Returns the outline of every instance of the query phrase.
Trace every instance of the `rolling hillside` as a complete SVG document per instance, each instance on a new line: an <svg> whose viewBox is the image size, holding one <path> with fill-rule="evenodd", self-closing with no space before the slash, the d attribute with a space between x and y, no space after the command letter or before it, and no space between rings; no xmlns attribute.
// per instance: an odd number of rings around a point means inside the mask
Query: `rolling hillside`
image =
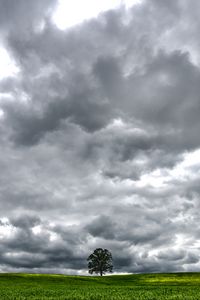
<svg viewBox="0 0 200 300"><path fill-rule="evenodd" d="M175 274L148 274L126 275L118 275L99 277L52 275L30 274L0 274L0 299L39 299L94 300L136 300L177 299L186 299L195 300L200 299L200 273L177 273Z"/></svg>

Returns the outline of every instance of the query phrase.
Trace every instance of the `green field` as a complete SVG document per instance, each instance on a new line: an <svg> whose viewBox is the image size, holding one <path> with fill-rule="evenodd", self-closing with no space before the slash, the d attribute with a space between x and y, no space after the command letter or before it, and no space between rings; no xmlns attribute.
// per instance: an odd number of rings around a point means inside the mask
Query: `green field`
<svg viewBox="0 0 200 300"><path fill-rule="evenodd" d="M114 299L119 300L142 300L147 299L151 300L164 299L183 299L200 300L200 273L177 273L175 274L149 274L127 275L118 275L99 277L75 276L51 275L12 274L0 274L0 299L41 299L94 300L110 300Z"/></svg>

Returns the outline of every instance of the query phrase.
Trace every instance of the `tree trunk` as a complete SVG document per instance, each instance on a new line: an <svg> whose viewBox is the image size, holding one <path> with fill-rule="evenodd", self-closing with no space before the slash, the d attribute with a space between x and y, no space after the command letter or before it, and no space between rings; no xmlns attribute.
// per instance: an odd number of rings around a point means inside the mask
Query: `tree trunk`
<svg viewBox="0 0 200 300"><path fill-rule="evenodd" d="M104 275L103 274L102 270L100 270L100 276Z"/></svg>

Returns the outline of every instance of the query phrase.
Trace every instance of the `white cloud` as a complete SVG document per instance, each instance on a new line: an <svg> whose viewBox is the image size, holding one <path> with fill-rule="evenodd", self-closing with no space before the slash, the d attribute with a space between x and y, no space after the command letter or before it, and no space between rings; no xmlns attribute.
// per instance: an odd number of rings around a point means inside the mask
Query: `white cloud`
<svg viewBox="0 0 200 300"><path fill-rule="evenodd" d="M14 76L19 72L19 69L16 64L11 58L6 50L6 49L1 46L0 47L0 79L7 77Z"/></svg>
<svg viewBox="0 0 200 300"><path fill-rule="evenodd" d="M6 224L2 219L1 223L2 221L2 224L0 224L0 240L8 238L12 236L16 233L16 229L10 224L6 222Z"/></svg>
<svg viewBox="0 0 200 300"><path fill-rule="evenodd" d="M69 27L75 26L85 20L87 20L98 16L101 12L118 7L121 5L125 5L126 9L132 6L133 5L141 3L141 0L103 0L99 1L87 0L83 1L77 0L72 1L66 0L60 0L59 3L58 7L56 11L53 16L53 20L59 29L63 30Z"/></svg>

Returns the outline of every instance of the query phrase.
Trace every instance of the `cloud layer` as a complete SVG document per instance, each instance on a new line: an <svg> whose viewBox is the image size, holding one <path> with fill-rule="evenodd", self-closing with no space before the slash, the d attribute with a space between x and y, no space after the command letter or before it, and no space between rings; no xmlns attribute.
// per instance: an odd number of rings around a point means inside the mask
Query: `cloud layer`
<svg viewBox="0 0 200 300"><path fill-rule="evenodd" d="M199 132L200 92L200 66L198 37L199 29L199 4L195 1L147 0L129 9L123 7L105 12L96 18L64 31L59 30L52 21L52 15L57 4L55 0L39 1L20 0L16 2L0 0L0 41L16 64L19 71L16 75L4 77L0 82L0 108L2 112L0 119L0 196L1 201L0 246L0 271L57 272L73 274L85 274L87 270L87 256L97 247L107 248L113 253L115 272L156 272L199 271L199 252L200 242L198 223L199 218L200 140Z"/></svg>

